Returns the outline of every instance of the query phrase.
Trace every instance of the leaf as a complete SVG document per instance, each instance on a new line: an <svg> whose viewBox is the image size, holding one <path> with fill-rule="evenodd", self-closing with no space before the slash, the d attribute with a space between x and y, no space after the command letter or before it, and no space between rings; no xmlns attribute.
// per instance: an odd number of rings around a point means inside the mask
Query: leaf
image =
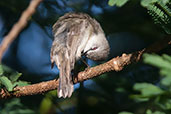
<svg viewBox="0 0 171 114"><path fill-rule="evenodd" d="M130 95L130 98L134 99L136 102L145 102L149 100L150 99L141 95Z"/></svg>
<svg viewBox="0 0 171 114"><path fill-rule="evenodd" d="M36 114L33 110L26 108L21 102L19 98L12 98L14 99L10 99L6 104L5 102L5 105L1 110L0 112L3 114Z"/></svg>
<svg viewBox="0 0 171 114"><path fill-rule="evenodd" d="M147 8L148 10L148 12L151 16L155 24L157 24L161 26L167 34L171 34L171 13L170 0L142 0L141 5Z"/></svg>
<svg viewBox="0 0 171 114"><path fill-rule="evenodd" d="M166 114L163 112L157 111L153 112L149 109L146 111L146 114Z"/></svg>
<svg viewBox="0 0 171 114"><path fill-rule="evenodd" d="M165 54L161 56L152 54L145 54L144 57L144 62L150 64L159 68L160 68L160 74L164 76L171 76L171 56L169 56Z"/></svg>
<svg viewBox="0 0 171 114"><path fill-rule="evenodd" d="M158 111L154 111L156 112L153 112L153 114L166 114L166 113Z"/></svg>
<svg viewBox="0 0 171 114"><path fill-rule="evenodd" d="M15 72L13 73L9 76L9 78L12 82L16 82L18 79L22 74L22 73Z"/></svg>
<svg viewBox="0 0 171 114"><path fill-rule="evenodd" d="M168 100L164 103L166 110L171 110L171 99L166 99Z"/></svg>
<svg viewBox="0 0 171 114"><path fill-rule="evenodd" d="M3 69L1 63L0 66L0 76L3 75Z"/></svg>
<svg viewBox="0 0 171 114"><path fill-rule="evenodd" d="M117 114L134 114L130 112L122 111L124 112L120 112Z"/></svg>
<svg viewBox="0 0 171 114"><path fill-rule="evenodd" d="M115 0L109 0L108 3L109 6L114 6L115 2Z"/></svg>
<svg viewBox="0 0 171 114"><path fill-rule="evenodd" d="M171 62L171 56L167 55L168 54L164 54L162 55L164 59L169 60L167 61Z"/></svg>
<svg viewBox="0 0 171 114"><path fill-rule="evenodd" d="M141 0L141 5L144 7L146 7L153 3L157 2L159 0Z"/></svg>
<svg viewBox="0 0 171 114"><path fill-rule="evenodd" d="M171 76L171 70L169 69L160 69L160 74L164 76Z"/></svg>
<svg viewBox="0 0 171 114"><path fill-rule="evenodd" d="M129 0L109 0L108 3L109 6L114 6L114 5L118 7L121 7L126 4Z"/></svg>
<svg viewBox="0 0 171 114"><path fill-rule="evenodd" d="M8 91L12 91L14 86L13 85L12 83L7 77L3 76L1 77L0 78L0 83L5 86Z"/></svg>
<svg viewBox="0 0 171 114"><path fill-rule="evenodd" d="M23 81L18 81L13 84L16 86L25 86L29 85L29 82Z"/></svg>
<svg viewBox="0 0 171 114"><path fill-rule="evenodd" d="M160 83L164 86L169 87L171 87L171 76L166 76L168 77L163 78Z"/></svg>
<svg viewBox="0 0 171 114"><path fill-rule="evenodd" d="M161 93L165 92L158 87L154 85L147 83L136 83L134 86L134 90L140 91L142 96L147 97L157 95L163 94Z"/></svg>
<svg viewBox="0 0 171 114"><path fill-rule="evenodd" d="M2 67L4 71L5 72L10 73L8 72L13 72L13 70L7 66L5 65L2 66Z"/></svg>
<svg viewBox="0 0 171 114"><path fill-rule="evenodd" d="M159 102L155 103L159 106L161 107L159 108L162 108L164 110L171 110L171 99L166 98L166 99L161 102Z"/></svg>
<svg viewBox="0 0 171 114"><path fill-rule="evenodd" d="M53 103L52 102L50 98L46 97L42 100L42 101L40 105L40 114L47 114L51 108Z"/></svg>
<svg viewBox="0 0 171 114"><path fill-rule="evenodd" d="M152 114L152 112L149 108L146 112L146 114Z"/></svg>
<svg viewBox="0 0 171 114"><path fill-rule="evenodd" d="M144 62L152 65L160 68L163 68L171 70L171 63L169 61L158 55L152 54L144 54Z"/></svg>

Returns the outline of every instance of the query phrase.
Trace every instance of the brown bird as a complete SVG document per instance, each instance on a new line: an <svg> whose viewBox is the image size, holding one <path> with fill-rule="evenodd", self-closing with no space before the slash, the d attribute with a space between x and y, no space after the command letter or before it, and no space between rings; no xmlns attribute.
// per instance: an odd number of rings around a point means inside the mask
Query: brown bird
<svg viewBox="0 0 171 114"><path fill-rule="evenodd" d="M108 42L106 39L105 35L99 23L88 15L83 13L68 13L63 16L59 18L55 24L53 26L53 32L54 38L51 49L51 59L52 67L55 62L60 72L59 78L58 97L64 97L62 98L70 97L72 94L74 89L73 84L71 73L71 70L75 69L74 68L75 62L81 58L83 54L84 55L88 58L94 60L101 60L105 59L108 55L110 50Z"/></svg>

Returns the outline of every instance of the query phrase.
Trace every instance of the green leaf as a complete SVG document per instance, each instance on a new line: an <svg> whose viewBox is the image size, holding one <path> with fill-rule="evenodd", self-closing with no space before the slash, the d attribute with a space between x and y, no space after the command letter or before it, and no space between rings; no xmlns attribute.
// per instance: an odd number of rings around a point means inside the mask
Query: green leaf
<svg viewBox="0 0 171 114"><path fill-rule="evenodd" d="M120 112L117 114L134 114L130 112L122 111L124 112Z"/></svg>
<svg viewBox="0 0 171 114"><path fill-rule="evenodd" d="M22 74L22 73L15 72L13 73L9 76L9 78L12 82L16 82L18 79Z"/></svg>
<svg viewBox="0 0 171 114"><path fill-rule="evenodd" d="M32 110L25 107L21 102L19 98L12 98L14 99L10 99L6 104L5 102L5 105L1 110L0 112L3 114L35 114L37 113Z"/></svg>
<svg viewBox="0 0 171 114"><path fill-rule="evenodd" d="M109 0L108 3L109 6L114 6L114 5L118 7L121 7L126 4L129 0Z"/></svg>
<svg viewBox="0 0 171 114"><path fill-rule="evenodd" d="M152 114L152 112L149 108L146 112L146 114Z"/></svg>
<svg viewBox="0 0 171 114"><path fill-rule="evenodd" d="M171 87L171 76L166 76L166 77L162 79L160 83L165 86L167 87Z"/></svg>
<svg viewBox="0 0 171 114"><path fill-rule="evenodd" d="M163 112L157 111L153 112L149 109L146 111L146 114L166 114Z"/></svg>
<svg viewBox="0 0 171 114"><path fill-rule="evenodd" d="M166 113L158 111L154 111L156 112L153 112L153 114L166 114Z"/></svg>
<svg viewBox="0 0 171 114"><path fill-rule="evenodd" d="M160 74L164 76L171 76L171 70L169 69L160 69Z"/></svg>
<svg viewBox="0 0 171 114"><path fill-rule="evenodd" d="M166 114L163 112L157 111L153 112L149 109L146 111L146 114Z"/></svg>
<svg viewBox="0 0 171 114"><path fill-rule="evenodd" d="M171 63L169 61L158 55L152 54L144 54L144 62L155 66L161 68L163 68L171 70Z"/></svg>
<svg viewBox="0 0 171 114"><path fill-rule="evenodd" d="M5 65L2 66L2 67L5 73L7 72L8 73L13 72L13 70L7 66Z"/></svg>
<svg viewBox="0 0 171 114"><path fill-rule="evenodd" d="M141 0L141 4L143 7L147 7L153 3L157 2L159 0Z"/></svg>
<svg viewBox="0 0 171 114"><path fill-rule="evenodd" d="M51 108L53 103L52 102L50 98L46 97L42 100L42 101L40 105L40 114L47 114Z"/></svg>
<svg viewBox="0 0 171 114"><path fill-rule="evenodd" d="M0 66L0 76L3 75L3 69L1 63Z"/></svg>
<svg viewBox="0 0 171 114"><path fill-rule="evenodd" d="M162 108L164 110L171 110L171 99L166 98L165 100L161 102L159 102L155 103L159 106L161 107L159 108Z"/></svg>
<svg viewBox="0 0 171 114"><path fill-rule="evenodd" d="M141 95L130 95L130 98L135 100L137 102L145 102L149 100L150 99Z"/></svg>
<svg viewBox="0 0 171 114"><path fill-rule="evenodd" d="M141 5L147 8L148 10L148 12L151 16L155 24L156 24L160 25L167 34L171 34L171 11L170 4L170 0L142 0L141 3Z"/></svg>
<svg viewBox="0 0 171 114"><path fill-rule="evenodd" d="M171 62L171 56L164 54L162 55L164 59L169 60L167 61Z"/></svg>
<svg viewBox="0 0 171 114"><path fill-rule="evenodd" d="M134 90L140 91L142 96L147 97L157 95L163 94L161 93L165 92L158 87L154 85L147 83L136 83L134 86Z"/></svg>
<svg viewBox="0 0 171 114"><path fill-rule="evenodd" d="M23 81L18 81L13 84L16 86L25 86L29 85L29 82Z"/></svg>
<svg viewBox="0 0 171 114"><path fill-rule="evenodd" d="M171 110L171 99L166 99L168 100L164 103L166 111L167 110Z"/></svg>
<svg viewBox="0 0 171 114"><path fill-rule="evenodd" d="M159 68L160 68L160 74L164 76L171 76L171 56L169 56L165 54L161 56L152 54L144 54L144 62L150 64Z"/></svg>
<svg viewBox="0 0 171 114"><path fill-rule="evenodd" d="M7 77L3 76L1 77L0 78L0 83L5 86L8 91L12 91L14 86L13 85L12 83Z"/></svg>
<svg viewBox="0 0 171 114"><path fill-rule="evenodd" d="M114 0L109 0L108 3L109 6L113 6L115 4Z"/></svg>

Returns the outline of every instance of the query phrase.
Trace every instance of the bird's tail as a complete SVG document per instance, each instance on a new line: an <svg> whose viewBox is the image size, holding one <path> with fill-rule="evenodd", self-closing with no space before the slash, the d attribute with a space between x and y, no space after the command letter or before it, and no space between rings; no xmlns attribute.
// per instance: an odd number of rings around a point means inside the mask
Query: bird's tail
<svg viewBox="0 0 171 114"><path fill-rule="evenodd" d="M64 49L59 50L57 54L59 55L56 55L51 58L53 62L54 59L54 61L57 65L60 71L59 80L58 95L59 98L62 97L64 98L69 97L72 95L74 89L73 84L71 73L71 62L68 51L66 48L62 48Z"/></svg>

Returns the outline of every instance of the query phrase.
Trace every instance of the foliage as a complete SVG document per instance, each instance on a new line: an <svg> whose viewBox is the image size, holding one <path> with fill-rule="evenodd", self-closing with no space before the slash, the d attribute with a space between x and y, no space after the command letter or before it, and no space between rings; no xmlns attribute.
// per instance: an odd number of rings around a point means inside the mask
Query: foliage
<svg viewBox="0 0 171 114"><path fill-rule="evenodd" d="M153 112L149 109L147 110L146 114L167 114L167 112L171 111L171 100L170 96L171 90L171 56L169 56L165 54L161 56L153 54L145 54L144 57L144 62L148 64L150 64L154 66L159 68L160 69L160 73L163 77L162 78L158 83L154 85L155 84L145 83L136 83L134 86L134 90L141 92L139 94L131 95L131 99L132 98L138 102L151 102L153 105L153 107L158 107L157 111Z"/></svg>
<svg viewBox="0 0 171 114"><path fill-rule="evenodd" d="M132 114L134 113L128 112L124 112L126 111L118 113L121 114Z"/></svg>
<svg viewBox="0 0 171 114"><path fill-rule="evenodd" d="M10 92L12 92L14 87L19 86L24 86L29 84L27 82L18 80L19 78L22 74L17 72L18 71L15 71L6 66L2 65L0 65L0 89L4 87Z"/></svg>
<svg viewBox="0 0 171 114"><path fill-rule="evenodd" d="M146 8L147 8L149 15L151 15L155 23L158 24L164 29L167 34L171 34L171 4L170 0L141 0L141 5ZM120 7L126 4L129 0L109 0L108 4L111 6L115 6L113 5Z"/></svg>
<svg viewBox="0 0 171 114"><path fill-rule="evenodd" d="M169 112L171 112L171 100L169 94L170 96L171 90L171 56L165 54L161 56L152 54L145 54L144 57L144 62L152 65L159 68L161 76L162 75L163 76L161 80L157 81L159 82L154 84L148 83L144 83L146 82L141 83L137 83L133 86L133 90L141 92L138 94L130 95L130 98L134 99L137 103L144 102L153 104L151 106L150 105L151 109L147 109L146 114L165 114ZM149 15L151 15L153 20L154 20L154 23L160 25L164 30L167 34L171 34L171 5L170 0L141 0L141 6L145 7L148 11ZM113 0L109 0L108 4L111 6L113 6L114 5L119 7L125 5L125 3L129 0L126 0L126 2L122 4L122 1ZM153 113L152 108L155 107L157 108L157 111L154 111ZM121 5L117 5L120 3ZM125 113L130 113L128 112L127 112Z"/></svg>
<svg viewBox="0 0 171 114"><path fill-rule="evenodd" d="M148 109L146 112L146 114L166 114L163 112L158 111L152 112L152 111Z"/></svg>
<svg viewBox="0 0 171 114"><path fill-rule="evenodd" d="M119 7L121 7L129 1L130 0L109 0L108 4L111 6L115 5Z"/></svg>
<svg viewBox="0 0 171 114"><path fill-rule="evenodd" d="M147 8L149 11L149 13L152 17L155 23L160 25L165 31L167 34L171 34L171 2L170 4L169 0L166 0L166 2L160 1L154 3L147 6Z"/></svg>
<svg viewBox="0 0 171 114"><path fill-rule="evenodd" d="M8 103L7 102L1 111L2 114L36 114L33 110L29 109L21 103L21 102L19 98L15 98L11 99Z"/></svg>
<svg viewBox="0 0 171 114"><path fill-rule="evenodd" d="M52 113L52 109L54 102L53 104L53 99L56 98L57 94L57 91L55 90L53 91L48 92L42 100L40 104L40 108L39 111L40 109L40 114L46 114L50 112L51 111Z"/></svg>

